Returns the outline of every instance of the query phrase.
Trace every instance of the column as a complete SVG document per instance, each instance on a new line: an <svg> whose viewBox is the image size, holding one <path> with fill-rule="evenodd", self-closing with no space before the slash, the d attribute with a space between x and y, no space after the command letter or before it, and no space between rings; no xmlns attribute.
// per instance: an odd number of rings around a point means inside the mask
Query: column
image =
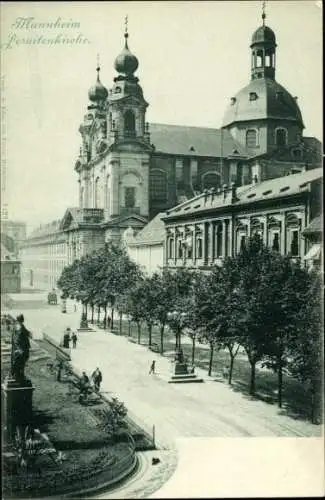
<svg viewBox="0 0 325 500"><path fill-rule="evenodd" d="M193 234L193 254L192 254L194 265L195 265L197 257L197 248L196 237L197 235L196 226L194 223Z"/></svg>
<svg viewBox="0 0 325 500"><path fill-rule="evenodd" d="M174 262L176 265L177 255L177 249L178 251L177 244L177 229L175 225L174 230Z"/></svg>
<svg viewBox="0 0 325 500"><path fill-rule="evenodd" d="M251 236L251 217L248 217L247 232L247 238L248 240Z"/></svg>
<svg viewBox="0 0 325 500"><path fill-rule="evenodd" d="M203 263L206 264L208 259L208 245L209 239L208 241L209 236L209 232L208 223L203 223L202 246L202 251Z"/></svg>
<svg viewBox="0 0 325 500"><path fill-rule="evenodd" d="M226 256L226 251L227 245L226 247L227 231L227 220L225 219L223 219L222 224L222 255L224 259L227 255Z"/></svg>
<svg viewBox="0 0 325 500"><path fill-rule="evenodd" d="M213 263L214 257L215 236L214 231L215 233L215 227L214 222L211 222L210 221L208 231L209 229L208 244L208 262Z"/></svg>
<svg viewBox="0 0 325 500"><path fill-rule="evenodd" d="M263 242L266 247L268 244L268 229L267 222L267 218L266 216L262 222L263 232Z"/></svg>
<svg viewBox="0 0 325 500"><path fill-rule="evenodd" d="M234 239L234 225L233 216L231 216L231 217L229 220L229 232L228 230L229 236L228 255L231 257L233 257L234 253L233 245Z"/></svg>
<svg viewBox="0 0 325 500"><path fill-rule="evenodd" d="M282 255L286 255L286 232L285 217L285 213L282 213L280 217L281 220L280 225L280 241L281 243L280 252Z"/></svg>

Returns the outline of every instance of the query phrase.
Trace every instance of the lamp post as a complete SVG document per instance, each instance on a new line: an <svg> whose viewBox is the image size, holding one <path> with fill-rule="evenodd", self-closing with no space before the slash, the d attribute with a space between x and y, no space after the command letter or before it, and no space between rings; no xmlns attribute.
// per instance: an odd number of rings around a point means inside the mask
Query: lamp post
<svg viewBox="0 0 325 500"><path fill-rule="evenodd" d="M87 311L87 307L85 303L85 300L87 296L87 292L83 291L84 292L80 292L78 297L80 300L82 304L82 312L80 324L80 329L88 329Z"/></svg>
<svg viewBox="0 0 325 500"><path fill-rule="evenodd" d="M185 362L181 345L181 333L184 326L184 322L186 317L186 313L175 310L168 313L167 317L171 327L174 330L176 339L175 348L175 374L188 374L187 365Z"/></svg>

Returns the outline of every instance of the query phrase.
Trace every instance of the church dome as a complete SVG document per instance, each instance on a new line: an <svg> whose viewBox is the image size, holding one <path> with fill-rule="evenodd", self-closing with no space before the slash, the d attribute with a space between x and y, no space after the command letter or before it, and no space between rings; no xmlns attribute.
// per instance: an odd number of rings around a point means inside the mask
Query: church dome
<svg viewBox="0 0 325 500"><path fill-rule="evenodd" d="M276 39L275 34L272 29L267 26L263 25L262 24L253 34L252 39L251 46L257 44L269 44L276 45Z"/></svg>
<svg viewBox="0 0 325 500"><path fill-rule="evenodd" d="M139 64L138 60L136 56L132 54L128 47L127 40L127 32L125 35L125 46L121 53L116 57L115 61L114 66L117 72L127 75L132 75L137 69Z"/></svg>
<svg viewBox="0 0 325 500"><path fill-rule="evenodd" d="M223 121L223 127L228 126L236 122L242 122L255 120L276 119L283 119L298 123L299 125L303 127L302 115L296 100L286 89L271 78L254 79L232 98L230 104L226 110Z"/></svg>
<svg viewBox="0 0 325 500"><path fill-rule="evenodd" d="M105 101L107 99L108 95L108 91L104 85L100 82L99 75L100 68L98 66L97 71L97 80L95 84L89 89L88 94L89 100L93 102L101 101Z"/></svg>

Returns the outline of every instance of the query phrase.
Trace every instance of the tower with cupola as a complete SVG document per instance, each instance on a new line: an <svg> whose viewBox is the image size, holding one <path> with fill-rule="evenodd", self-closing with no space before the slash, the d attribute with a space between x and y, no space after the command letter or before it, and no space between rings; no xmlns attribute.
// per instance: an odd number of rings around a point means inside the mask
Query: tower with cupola
<svg viewBox="0 0 325 500"><path fill-rule="evenodd" d="M264 171L253 171L252 177L256 176L261 180L282 175L291 169L290 163L302 160L302 135L304 127L302 116L297 101L297 97L294 97L281 85L275 80L276 66L276 50L277 46L275 32L265 24L265 3L263 3L262 24L253 34L250 46L251 52L251 79L248 85L239 91L235 96L231 97L223 119L223 128L229 130L234 139L245 149L248 158L262 156L266 157L285 156L288 160L281 165L270 166L265 164Z"/></svg>
<svg viewBox="0 0 325 500"><path fill-rule="evenodd" d="M119 238L122 231L129 226L139 229L146 223L149 215L149 165L150 155L153 149L150 143L149 127L145 119L148 104L144 98L142 89L135 73L139 65L137 57L130 51L128 43L129 35L126 22L123 51L115 58L114 66L117 74L109 91L100 81L100 67L98 62L96 83L88 91L89 105L79 130L83 139L75 169L79 175L79 209L101 209L103 216L103 227L106 232L106 239Z"/></svg>
<svg viewBox="0 0 325 500"><path fill-rule="evenodd" d="M124 38L124 47L121 53L115 59L114 67L118 74L114 79L113 86L108 92L107 105L107 118L109 155L106 174L110 193L110 212L106 220L110 221L118 216L124 218L131 215L135 218L147 220L149 213L149 163L152 150L148 126L145 119L146 111L148 104L144 98L142 89L139 84L139 80L135 73L139 65L137 57L130 51L128 42L129 36L126 23Z"/></svg>

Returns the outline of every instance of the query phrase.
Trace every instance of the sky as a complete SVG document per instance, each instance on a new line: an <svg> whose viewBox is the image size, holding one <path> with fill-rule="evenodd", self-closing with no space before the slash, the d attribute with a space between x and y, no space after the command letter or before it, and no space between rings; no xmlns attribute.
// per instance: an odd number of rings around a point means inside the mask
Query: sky
<svg viewBox="0 0 325 500"><path fill-rule="evenodd" d="M250 81L250 42L253 32L261 23L262 1L169 2L165 1L141 2L90 2L6 2L1 4L1 94L2 128L1 156L2 164L2 204L7 204L9 219L26 221L28 229L62 218L67 207L78 205L77 175L74 168L81 141L78 129L88 104L87 90L95 82L97 54L100 58L102 84L110 88L116 75L113 65L115 57L122 51L125 16L128 15L129 47L139 60L138 76L148 104L147 121L152 122L219 128L230 98ZM321 2L312 0L266 1L266 24L274 30L277 38L276 80L297 97L306 128L304 134L322 139L322 24ZM49 45L45 40L57 38L61 43Z"/></svg>

